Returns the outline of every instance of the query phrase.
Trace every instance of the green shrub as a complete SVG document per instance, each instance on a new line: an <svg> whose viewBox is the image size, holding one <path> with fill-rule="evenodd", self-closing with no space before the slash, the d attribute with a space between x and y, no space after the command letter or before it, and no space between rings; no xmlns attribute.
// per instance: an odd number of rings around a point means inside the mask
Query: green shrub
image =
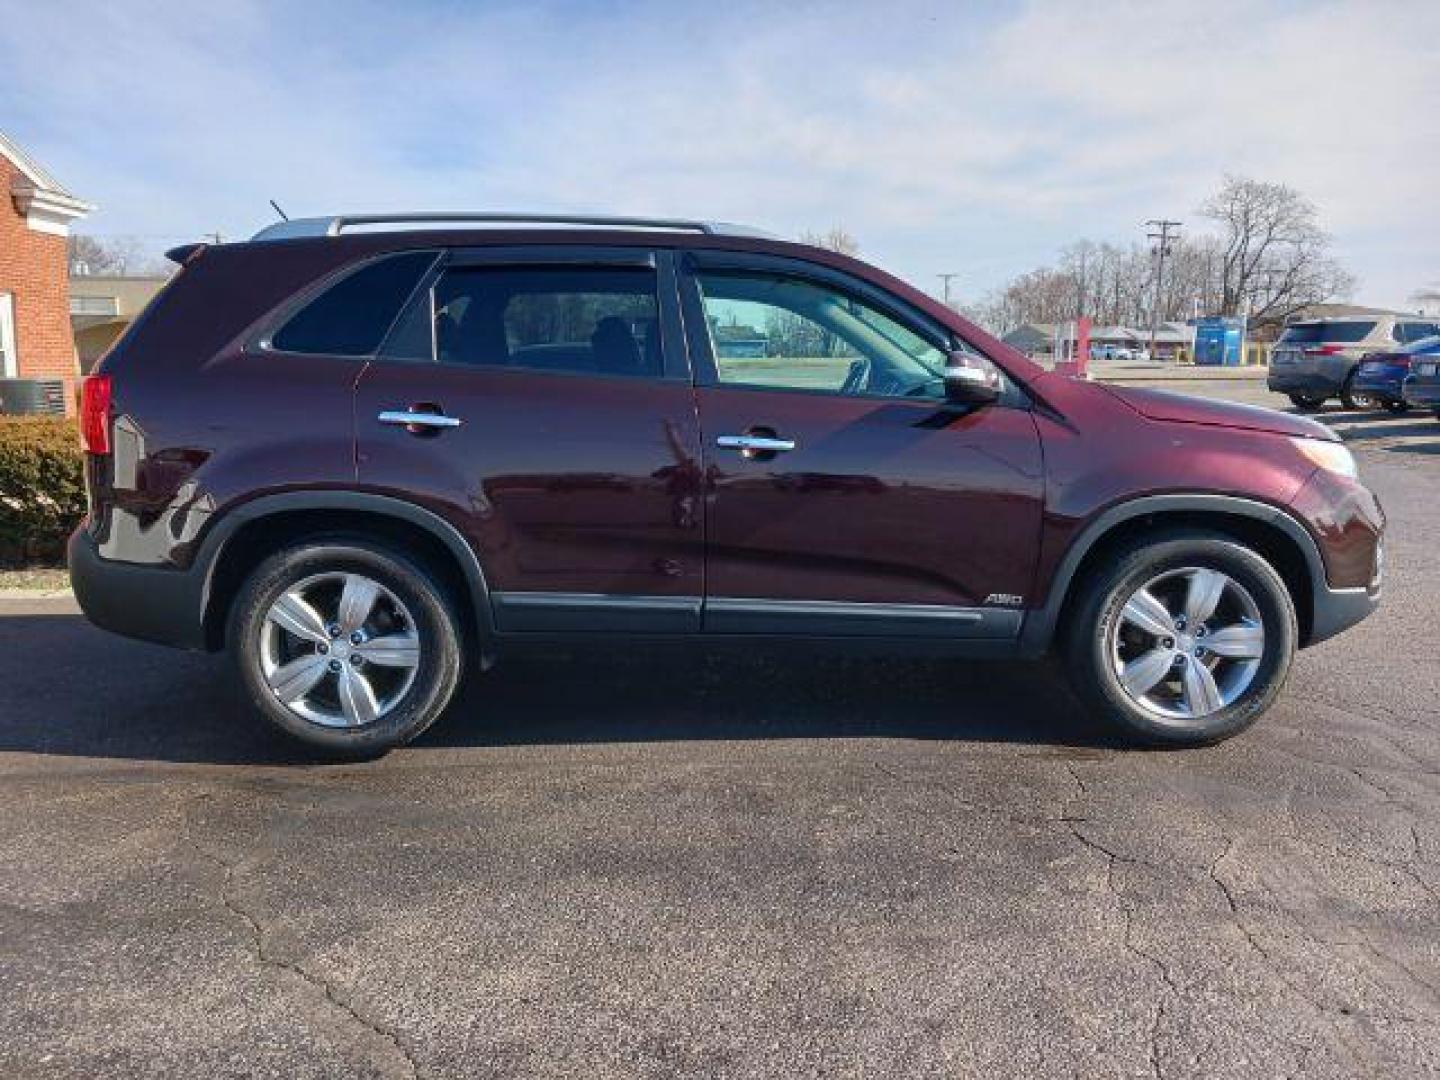
<svg viewBox="0 0 1440 1080"><path fill-rule="evenodd" d="M21 565L62 560L66 539L85 513L84 460L74 420L61 417L0 417L0 565Z"/></svg>

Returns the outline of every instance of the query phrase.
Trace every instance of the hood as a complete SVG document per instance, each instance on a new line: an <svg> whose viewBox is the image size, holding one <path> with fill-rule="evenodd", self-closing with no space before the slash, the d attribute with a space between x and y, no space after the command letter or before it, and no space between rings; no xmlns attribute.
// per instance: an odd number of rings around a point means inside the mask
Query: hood
<svg viewBox="0 0 1440 1080"><path fill-rule="evenodd" d="M1168 391L1093 383L1149 419L1163 422L1188 423L1335 441L1340 439L1331 429L1313 420L1263 407L1197 397Z"/></svg>

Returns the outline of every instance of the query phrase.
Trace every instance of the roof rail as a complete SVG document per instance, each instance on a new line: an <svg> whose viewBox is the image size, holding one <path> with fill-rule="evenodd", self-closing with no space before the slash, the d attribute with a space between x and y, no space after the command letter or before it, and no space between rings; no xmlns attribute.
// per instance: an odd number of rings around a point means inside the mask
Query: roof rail
<svg viewBox="0 0 1440 1080"><path fill-rule="evenodd" d="M491 226L496 225L575 226L689 232L716 235L765 237L771 234L747 226L682 219L597 215L575 215L509 212L431 212L351 214L292 219L275 223L258 231L251 239L261 241L339 236L343 231L359 226L392 226L399 229L425 225Z"/></svg>

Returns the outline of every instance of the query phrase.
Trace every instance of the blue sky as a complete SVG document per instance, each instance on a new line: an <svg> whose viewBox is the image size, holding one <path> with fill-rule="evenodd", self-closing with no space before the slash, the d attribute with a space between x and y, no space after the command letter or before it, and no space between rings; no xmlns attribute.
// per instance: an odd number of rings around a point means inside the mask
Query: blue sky
<svg viewBox="0 0 1440 1080"><path fill-rule="evenodd" d="M1364 301L1399 306L1418 287L1440 284L1440 220L1434 190L1440 171L1440 4L1432 2L1149 2L1041 0L1029 3L546 3L112 2L0 0L0 124L78 194L99 204L88 231L142 237L157 248L215 230L240 238L269 221L272 196L294 216L342 209L493 208L669 214L746 221L786 235L844 225L870 258L933 291L938 271L958 271L957 296L970 301L1081 236L1118 242L1140 239L1145 218L1180 218L1191 231L1204 227L1194 208L1228 171L1293 184L1316 201Z"/></svg>

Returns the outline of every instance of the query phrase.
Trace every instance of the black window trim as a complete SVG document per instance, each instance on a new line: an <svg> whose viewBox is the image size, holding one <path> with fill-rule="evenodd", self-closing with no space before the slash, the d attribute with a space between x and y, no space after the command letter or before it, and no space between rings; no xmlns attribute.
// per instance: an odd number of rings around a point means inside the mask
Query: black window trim
<svg viewBox="0 0 1440 1080"><path fill-rule="evenodd" d="M719 379L697 277L706 271L768 274L801 280L845 294L878 310L943 352L962 348L985 359L1001 373L1006 389L997 406L1028 408L1030 401L1018 384L989 355L925 313L887 291L843 271L796 258L754 253L704 249L686 251L682 260L681 298L687 337L698 387L757 391L810 396L843 397L854 400L892 402L934 407L935 400L871 393L840 394L830 389L726 383Z"/></svg>
<svg viewBox="0 0 1440 1080"><path fill-rule="evenodd" d="M541 245L535 246L457 247L444 250L441 257L421 277L371 360L376 363L416 365L439 364L439 360L387 355L386 349L411 307L421 296L428 295L448 269L523 267L649 269L655 272L655 293L661 336L662 372L660 378L638 377L647 382L691 382L691 376L679 309L673 255L668 249L593 245ZM611 373L481 365L474 368L475 373L601 379L609 381L637 382L637 376Z"/></svg>
<svg viewBox="0 0 1440 1080"><path fill-rule="evenodd" d="M442 260L444 250L429 245L413 248L387 250L362 257L326 273L297 292L260 322L260 327L245 340L242 349L277 354L341 360L353 363L371 361L389 340L402 316L412 303L415 289L431 275ZM431 263L417 276L417 283L401 302L396 314L381 336L378 348L368 353L313 352L281 349L274 344L273 337L307 306L353 275L384 260L427 253L432 256Z"/></svg>

